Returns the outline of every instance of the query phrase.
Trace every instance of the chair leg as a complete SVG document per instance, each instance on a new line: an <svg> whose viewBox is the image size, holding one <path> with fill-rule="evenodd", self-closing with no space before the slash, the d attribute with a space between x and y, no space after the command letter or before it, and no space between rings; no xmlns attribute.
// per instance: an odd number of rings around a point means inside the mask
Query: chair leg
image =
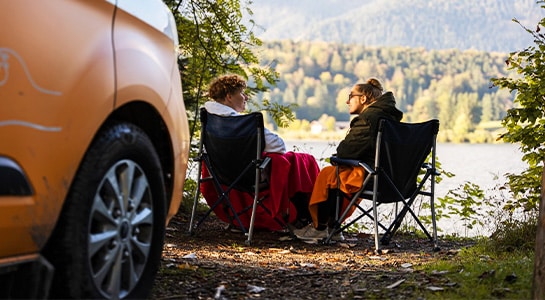
<svg viewBox="0 0 545 300"><path fill-rule="evenodd" d="M375 252L376 254L380 254L380 250L378 236L378 217L376 201L374 199L373 202L373 209L374 227L374 234L375 248Z"/></svg>
<svg viewBox="0 0 545 300"><path fill-rule="evenodd" d="M251 214L249 228L248 233L248 237L246 241L246 245L251 245L253 235L255 219L255 216L259 200L259 181L261 176L261 172L259 168L256 168L255 178L255 183L254 198L252 206L252 212Z"/></svg>
<svg viewBox="0 0 545 300"><path fill-rule="evenodd" d="M434 246L433 251L436 252L440 250L440 248L438 244L437 230L436 221L436 216L434 206L434 201L433 196L430 201L431 212L432 216L432 223L433 229L432 227L433 233L433 240Z"/></svg>
<svg viewBox="0 0 545 300"><path fill-rule="evenodd" d="M197 206L197 204L199 200L200 192L199 186L200 184L200 180L198 180L197 184L197 188L195 194L193 205L192 209L191 216L189 224L189 230L188 228L189 234L189 235L193 235L194 233L194 229L196 230L196 227L194 228L194 224Z"/></svg>

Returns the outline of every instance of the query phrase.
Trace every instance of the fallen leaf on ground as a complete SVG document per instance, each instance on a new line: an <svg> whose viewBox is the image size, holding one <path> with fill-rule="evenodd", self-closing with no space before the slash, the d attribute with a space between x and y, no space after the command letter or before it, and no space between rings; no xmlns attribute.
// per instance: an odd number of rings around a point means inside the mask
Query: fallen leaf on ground
<svg viewBox="0 0 545 300"><path fill-rule="evenodd" d="M184 259L195 259L197 258L195 253L191 253L189 254L188 254L182 257Z"/></svg>
<svg viewBox="0 0 545 300"><path fill-rule="evenodd" d="M388 289L392 289L398 286L406 280L404 279L400 279L402 280L399 280L396 282L386 287Z"/></svg>
<svg viewBox="0 0 545 300"><path fill-rule="evenodd" d="M248 291L251 293L260 293L264 291L265 289L266 288L252 285L248 285Z"/></svg>

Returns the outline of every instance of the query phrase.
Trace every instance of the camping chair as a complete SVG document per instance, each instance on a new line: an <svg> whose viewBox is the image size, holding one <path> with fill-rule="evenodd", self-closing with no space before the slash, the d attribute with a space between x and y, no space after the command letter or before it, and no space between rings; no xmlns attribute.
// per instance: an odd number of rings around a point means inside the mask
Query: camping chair
<svg viewBox="0 0 545 300"><path fill-rule="evenodd" d="M376 151L374 167L370 167L365 162L334 157L331 158L331 163L337 166L337 175L340 165L347 165L355 167L363 167L366 172L361 189L353 194L345 210L340 214L341 201L340 192L338 190L337 203L337 220L334 225L334 230L330 233L325 242L329 242L334 234L347 228L362 218L367 216L374 222L375 251L379 252L378 231L380 227L383 231L381 242L385 246L390 240L400 226L407 213L411 215L427 237L434 242L434 251L438 250L436 222L434 203L435 176L439 175L436 169L435 161L436 151L436 138L439 128L439 121L435 119L420 123L405 123L382 119L379 124L379 128L376 143ZM429 197L433 231L431 235L411 208L415 200L419 196ZM378 219L377 207L383 204L395 204L394 216L392 223L384 225ZM351 211L362 213L341 227L341 223ZM361 199L372 200L372 208L366 209L360 206ZM419 174L423 174L420 180L418 178ZM398 204L403 206L398 210Z"/></svg>
<svg viewBox="0 0 545 300"><path fill-rule="evenodd" d="M260 210L268 211L263 202L267 196L260 196L260 192L269 188L268 182L262 179L262 173L271 161L270 157L261 158L265 146L263 117L261 113L257 112L239 116L222 116L209 113L202 107L200 111L201 131L201 139L199 143L198 155L194 160L198 162L198 179L188 233L193 234L212 212L221 213L229 224L238 228L247 235L246 243L250 244L252 240L257 207L260 206ZM195 213L203 183L207 189L212 185L218 195L217 199L206 199L210 207L194 226ZM251 195L252 203L243 204L233 199L231 191L236 191ZM283 220L273 219L285 227Z"/></svg>

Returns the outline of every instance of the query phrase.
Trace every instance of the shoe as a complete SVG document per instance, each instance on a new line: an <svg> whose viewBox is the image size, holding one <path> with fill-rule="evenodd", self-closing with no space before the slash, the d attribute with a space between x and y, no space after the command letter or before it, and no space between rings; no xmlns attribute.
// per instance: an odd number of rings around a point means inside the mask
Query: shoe
<svg viewBox="0 0 545 300"><path fill-rule="evenodd" d="M334 234L331 239L331 240L339 242L345 241L345 238L342 232L337 232L339 233Z"/></svg>
<svg viewBox="0 0 545 300"><path fill-rule="evenodd" d="M298 229L304 228L305 227L312 222L312 220L306 219L296 219L295 222L294 222L291 224L293 228Z"/></svg>
<svg viewBox="0 0 545 300"><path fill-rule="evenodd" d="M345 241L345 238L342 232L343 231L339 231L335 233L331 238L332 241ZM335 229L331 228L328 228L328 232L331 232Z"/></svg>
<svg viewBox="0 0 545 300"><path fill-rule="evenodd" d="M328 233L327 229L322 230L318 230L314 228L313 224L310 224L305 227L298 229L293 230L293 232L299 239L304 240L319 240L327 238L328 234Z"/></svg>

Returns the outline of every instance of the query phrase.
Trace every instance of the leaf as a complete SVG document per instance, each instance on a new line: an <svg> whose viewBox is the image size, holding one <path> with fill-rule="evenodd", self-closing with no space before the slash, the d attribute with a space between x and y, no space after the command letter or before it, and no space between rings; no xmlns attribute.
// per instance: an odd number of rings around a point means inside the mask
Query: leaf
<svg viewBox="0 0 545 300"><path fill-rule="evenodd" d="M178 269L183 270L192 270L194 271L198 269L198 266L193 266L187 263L183 264L181 264L177 266Z"/></svg>
<svg viewBox="0 0 545 300"><path fill-rule="evenodd" d="M214 299L223 299L222 295L221 295L224 290L226 289L225 286L226 285L221 285L216 288L216 292L214 296Z"/></svg>
<svg viewBox="0 0 545 300"><path fill-rule="evenodd" d="M383 261L387 260L387 258L379 256L370 256L369 259L375 260L379 260Z"/></svg>
<svg viewBox="0 0 545 300"><path fill-rule="evenodd" d="M399 280L392 284L386 287L387 289L391 289L395 288L405 281L407 279L402 279L400 280Z"/></svg>
<svg viewBox="0 0 545 300"><path fill-rule="evenodd" d="M252 293L256 294L259 293L263 292L266 288L252 285L248 285L247 287L249 292Z"/></svg>
<svg viewBox="0 0 545 300"><path fill-rule="evenodd" d="M197 259L196 255L195 253L191 253L189 254L188 254L182 257L184 259L190 259L192 260Z"/></svg>

